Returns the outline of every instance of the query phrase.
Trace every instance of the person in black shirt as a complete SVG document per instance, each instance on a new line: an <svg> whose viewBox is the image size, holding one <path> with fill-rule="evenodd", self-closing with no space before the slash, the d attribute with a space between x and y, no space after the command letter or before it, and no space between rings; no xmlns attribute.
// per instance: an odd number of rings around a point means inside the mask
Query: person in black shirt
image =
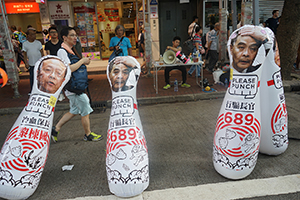
<svg viewBox="0 0 300 200"><path fill-rule="evenodd" d="M272 18L267 19L265 23L266 23L266 27L269 27L274 33L276 35L278 24L279 26L279 10L273 10L272 15L273 15Z"/></svg>
<svg viewBox="0 0 300 200"><path fill-rule="evenodd" d="M45 48L47 55L52 55L57 56L57 52L61 47L62 41L59 39L58 34L57 28L55 26L51 26L48 31L51 38L51 40L50 40L45 44Z"/></svg>

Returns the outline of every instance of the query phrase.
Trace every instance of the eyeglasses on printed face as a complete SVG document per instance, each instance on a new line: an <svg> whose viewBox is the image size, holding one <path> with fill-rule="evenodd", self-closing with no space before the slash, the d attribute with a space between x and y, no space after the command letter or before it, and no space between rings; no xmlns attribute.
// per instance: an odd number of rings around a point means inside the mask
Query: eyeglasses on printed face
<svg viewBox="0 0 300 200"><path fill-rule="evenodd" d="M49 33L53 34L57 33L57 31L50 31Z"/></svg>

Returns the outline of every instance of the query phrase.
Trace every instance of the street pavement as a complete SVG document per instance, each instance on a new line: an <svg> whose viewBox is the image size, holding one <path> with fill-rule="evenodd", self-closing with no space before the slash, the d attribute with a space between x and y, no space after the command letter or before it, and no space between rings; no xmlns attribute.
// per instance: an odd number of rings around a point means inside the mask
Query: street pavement
<svg viewBox="0 0 300 200"><path fill-rule="evenodd" d="M300 153L299 149L300 141L299 105L300 99L300 92L285 93L289 121L289 148L280 156L269 156L260 154L255 168L251 174L243 180L233 181L223 177L214 170L212 159L212 149L215 125L218 114L223 98L213 98L204 100L150 105L139 105L139 111L148 148L150 185L141 195L127 199L138 200L151 200L220 199L300 199ZM107 182L105 161L106 135L111 110L107 107L106 112L95 111L90 117L92 130L104 136L104 140L97 142L83 142L84 133L79 116L77 116L63 126L58 137L58 143L51 143L46 165L38 187L29 200L74 199L79 200L111 200L120 199L110 193ZM8 132L17 118L18 114L0 115L0 124L1 130L0 141L2 146ZM55 110L54 125L60 119L66 110ZM62 171L62 166L71 164L75 167L70 171Z"/></svg>

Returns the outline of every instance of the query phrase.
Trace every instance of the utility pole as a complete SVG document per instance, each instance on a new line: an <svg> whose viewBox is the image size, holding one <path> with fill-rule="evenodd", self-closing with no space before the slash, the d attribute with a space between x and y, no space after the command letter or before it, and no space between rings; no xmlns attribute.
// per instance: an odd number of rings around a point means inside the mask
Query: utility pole
<svg viewBox="0 0 300 200"><path fill-rule="evenodd" d="M152 45L151 34L150 17L150 0L146 0L147 2L147 10L145 7L145 0L143 0L143 11L144 27L145 33L144 31L145 41L145 51L146 59L145 57L146 63L146 65L148 73L147 75L148 77L152 77L151 70L152 65L153 61L152 54ZM146 14L147 16L147 22L146 19Z"/></svg>
<svg viewBox="0 0 300 200"><path fill-rule="evenodd" d="M231 0L231 8L232 12L231 10L232 16L232 31L235 31L237 28L237 13L236 4L236 0Z"/></svg>
<svg viewBox="0 0 300 200"><path fill-rule="evenodd" d="M253 4L253 0L242 0L241 11L241 24L242 26L248 24L248 25L252 24L253 19L252 14L253 16L253 10L252 8Z"/></svg>
<svg viewBox="0 0 300 200"><path fill-rule="evenodd" d="M219 0L219 21L220 25L219 40L219 59L221 63L221 66L224 66L224 63L227 59L226 53L227 45L227 16L228 10L227 12L228 6L228 0Z"/></svg>
<svg viewBox="0 0 300 200"><path fill-rule="evenodd" d="M1 15L0 18L0 46L2 50L6 69L6 74L7 72L9 82L11 85L14 91L14 98L18 98L21 97L18 90L19 77L17 67L15 53L13 48L12 41L10 36L10 32L8 28L8 23L6 11L5 6L5 2L2 0L0 0Z"/></svg>
<svg viewBox="0 0 300 200"><path fill-rule="evenodd" d="M253 0L253 24L255 25L259 25L259 0Z"/></svg>

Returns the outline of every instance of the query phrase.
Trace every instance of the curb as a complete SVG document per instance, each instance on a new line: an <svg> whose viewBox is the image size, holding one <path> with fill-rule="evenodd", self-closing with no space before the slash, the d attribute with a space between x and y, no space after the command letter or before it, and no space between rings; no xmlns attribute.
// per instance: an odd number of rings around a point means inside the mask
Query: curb
<svg viewBox="0 0 300 200"><path fill-rule="evenodd" d="M218 92L206 93L189 94L185 95L169 96L156 97L152 97L138 98L137 100L139 105L149 105L154 104L167 103L184 102L191 101L206 100L222 98L224 97L226 92L224 91L219 92L217 91ZM287 92L300 91L300 80L299 82L300 77L299 75L293 74L297 79L295 79L288 81L283 81L283 84L284 92ZM21 112L24 107L17 107L13 108L4 108L0 109L0 115L3 115L18 114ZM68 110L69 108L69 103L60 103L56 106L55 110L57 111ZM111 100L106 100L108 101L101 101L97 102L97 101L93 102L93 105L103 105L108 107L106 108L111 108Z"/></svg>
<svg viewBox="0 0 300 200"><path fill-rule="evenodd" d="M155 104L168 103L183 102L190 101L207 100L221 98L223 98L225 94L225 91L221 91L223 92L205 93L192 94L173 96L154 97L144 98L138 98L138 100L137 100L139 105L150 105ZM111 106L111 100L108 100L107 103L107 107L110 108Z"/></svg>
<svg viewBox="0 0 300 200"><path fill-rule="evenodd" d="M225 94L225 91L221 91L223 92L205 93L192 94L173 96L154 97L144 98L138 98L138 101L137 99L139 105L147 105L165 103L185 102L187 101L208 100L212 99L223 98ZM17 107L13 108L4 108L0 109L0 115L3 115L18 114L22 111L24 107ZM60 103L56 105L55 111L69 110L69 103ZM93 105L106 105L108 109L109 108L110 108L112 104L110 99L106 101L101 101L97 102L95 101L94 100Z"/></svg>

